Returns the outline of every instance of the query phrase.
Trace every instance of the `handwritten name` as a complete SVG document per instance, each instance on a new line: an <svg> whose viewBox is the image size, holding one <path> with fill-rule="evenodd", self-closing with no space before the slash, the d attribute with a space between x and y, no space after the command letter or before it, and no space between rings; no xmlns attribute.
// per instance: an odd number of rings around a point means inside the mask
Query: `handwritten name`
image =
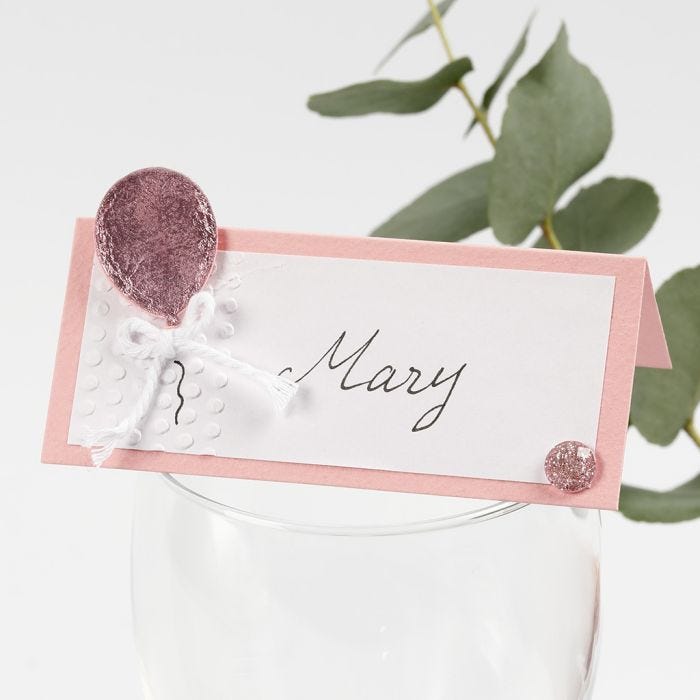
<svg viewBox="0 0 700 700"><path fill-rule="evenodd" d="M356 366L369 350L380 332L378 328L368 340L347 355L344 347L346 339L347 331L343 331L340 335L312 366L294 381L299 384L324 363L329 370L346 369L338 385L341 390L348 391L364 387L369 392L383 390L386 394L405 387L407 395L414 396L437 389L445 385L446 392L442 401L431 407L420 416L412 427L412 432L418 432L432 427L442 415L467 364L465 363L449 375L445 375L446 368L441 366L428 382L420 369L410 366L406 377L395 378L398 371L392 364L387 364L377 371L368 379L357 381L360 371ZM286 367L278 374L293 373L293 367Z"/></svg>

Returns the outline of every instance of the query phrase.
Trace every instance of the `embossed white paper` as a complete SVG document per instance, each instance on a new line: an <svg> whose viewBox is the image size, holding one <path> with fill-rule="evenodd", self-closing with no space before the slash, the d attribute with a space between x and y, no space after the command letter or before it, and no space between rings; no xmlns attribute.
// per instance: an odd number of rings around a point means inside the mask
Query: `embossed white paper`
<svg viewBox="0 0 700 700"><path fill-rule="evenodd" d="M220 252L211 282L217 301L216 319L206 334L209 343L257 366L298 379L299 392L283 416L275 415L257 386L199 358L182 358L185 376L177 364L167 365L151 412L124 447L264 460L544 483L543 458L554 443L574 439L595 447L615 281L611 276L246 253ZM131 315L144 315L112 289L97 264L93 272L68 442L77 445L86 426L101 426L122 418L139 393L144 367L113 354L112 343L118 324ZM175 424L179 382L184 403Z"/></svg>

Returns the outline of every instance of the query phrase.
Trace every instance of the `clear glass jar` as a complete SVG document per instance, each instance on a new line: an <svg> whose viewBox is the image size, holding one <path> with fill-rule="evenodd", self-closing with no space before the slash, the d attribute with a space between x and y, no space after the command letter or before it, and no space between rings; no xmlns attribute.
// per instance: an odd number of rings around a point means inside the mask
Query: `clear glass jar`
<svg viewBox="0 0 700 700"><path fill-rule="evenodd" d="M151 474L143 476L138 489L133 538L133 596L135 631L146 697L161 700L578 700L590 694L598 627L600 517L597 511L310 486Z"/></svg>

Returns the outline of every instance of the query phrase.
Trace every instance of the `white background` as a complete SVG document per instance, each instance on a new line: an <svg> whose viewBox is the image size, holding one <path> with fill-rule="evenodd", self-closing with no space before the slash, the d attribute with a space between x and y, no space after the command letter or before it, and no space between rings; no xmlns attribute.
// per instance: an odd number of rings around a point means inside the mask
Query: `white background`
<svg viewBox="0 0 700 700"><path fill-rule="evenodd" d="M143 165L165 165L185 172L199 182L213 201L220 224L361 235L435 180L489 155L481 134L460 139L468 114L457 92L426 114L412 117L374 117L358 120L322 120L304 109L307 94L368 78L375 63L424 7L422 1L288 2L3 2L0 18L1 153L0 185L3 346L1 361L3 463L0 475L0 695L16 700L53 698L123 700L141 697L130 627L128 558L134 474L40 466L38 460L74 216L92 215L105 189L120 176ZM568 21L572 48L601 78L613 101L615 136L609 156L587 181L611 174L645 177L657 186L664 209L652 235L635 252L649 257L657 285L681 266L700 263L695 170L700 152L696 8L689 2L541 2L522 69L534 61L553 38L561 17ZM700 522L671 526L640 526L610 513L604 516L603 643L596 698L692 698L700 695L700 669L697 646ZM446 20L457 53L469 54L479 70L466 81L480 94L516 38L533 5L512 0L472 3L462 0ZM632 432L625 475L630 483L666 488L688 478L700 468L700 454L683 435L670 450L648 446ZM413 42L388 67L387 73L403 79L427 75L444 61L436 35L430 33ZM499 124L502 99L493 120Z"/></svg>

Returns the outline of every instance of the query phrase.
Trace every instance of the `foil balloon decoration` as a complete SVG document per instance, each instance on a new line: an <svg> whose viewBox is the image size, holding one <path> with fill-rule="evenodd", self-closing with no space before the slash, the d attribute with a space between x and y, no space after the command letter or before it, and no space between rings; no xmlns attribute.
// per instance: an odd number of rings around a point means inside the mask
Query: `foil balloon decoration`
<svg viewBox="0 0 700 700"><path fill-rule="evenodd" d="M217 229L211 206L201 189L184 175L164 168L146 168L127 175L110 188L99 206L95 228L96 252L105 272L120 292L150 314L166 319L169 329L153 324L138 315L124 320L116 331L115 352L140 363L144 376L139 395L118 422L86 430L82 443L90 448L93 464L100 467L118 446L129 446L129 440L150 411L163 368L170 362L177 363L184 372L184 364L177 358L191 356L214 363L253 381L265 390L275 409L282 411L297 391L297 384L290 379L256 367L209 345L203 332L214 319L216 300L210 292L201 290L210 275L217 250ZM181 402L175 415L176 425L183 398L177 389Z"/></svg>
<svg viewBox="0 0 700 700"><path fill-rule="evenodd" d="M170 326L178 325L180 315L194 294L204 286L212 270L217 248L217 228L211 205L202 190L186 176L163 167L151 167L132 172L114 184L103 198L97 213L95 227L96 253L106 274L122 294L152 315L164 318Z"/></svg>

